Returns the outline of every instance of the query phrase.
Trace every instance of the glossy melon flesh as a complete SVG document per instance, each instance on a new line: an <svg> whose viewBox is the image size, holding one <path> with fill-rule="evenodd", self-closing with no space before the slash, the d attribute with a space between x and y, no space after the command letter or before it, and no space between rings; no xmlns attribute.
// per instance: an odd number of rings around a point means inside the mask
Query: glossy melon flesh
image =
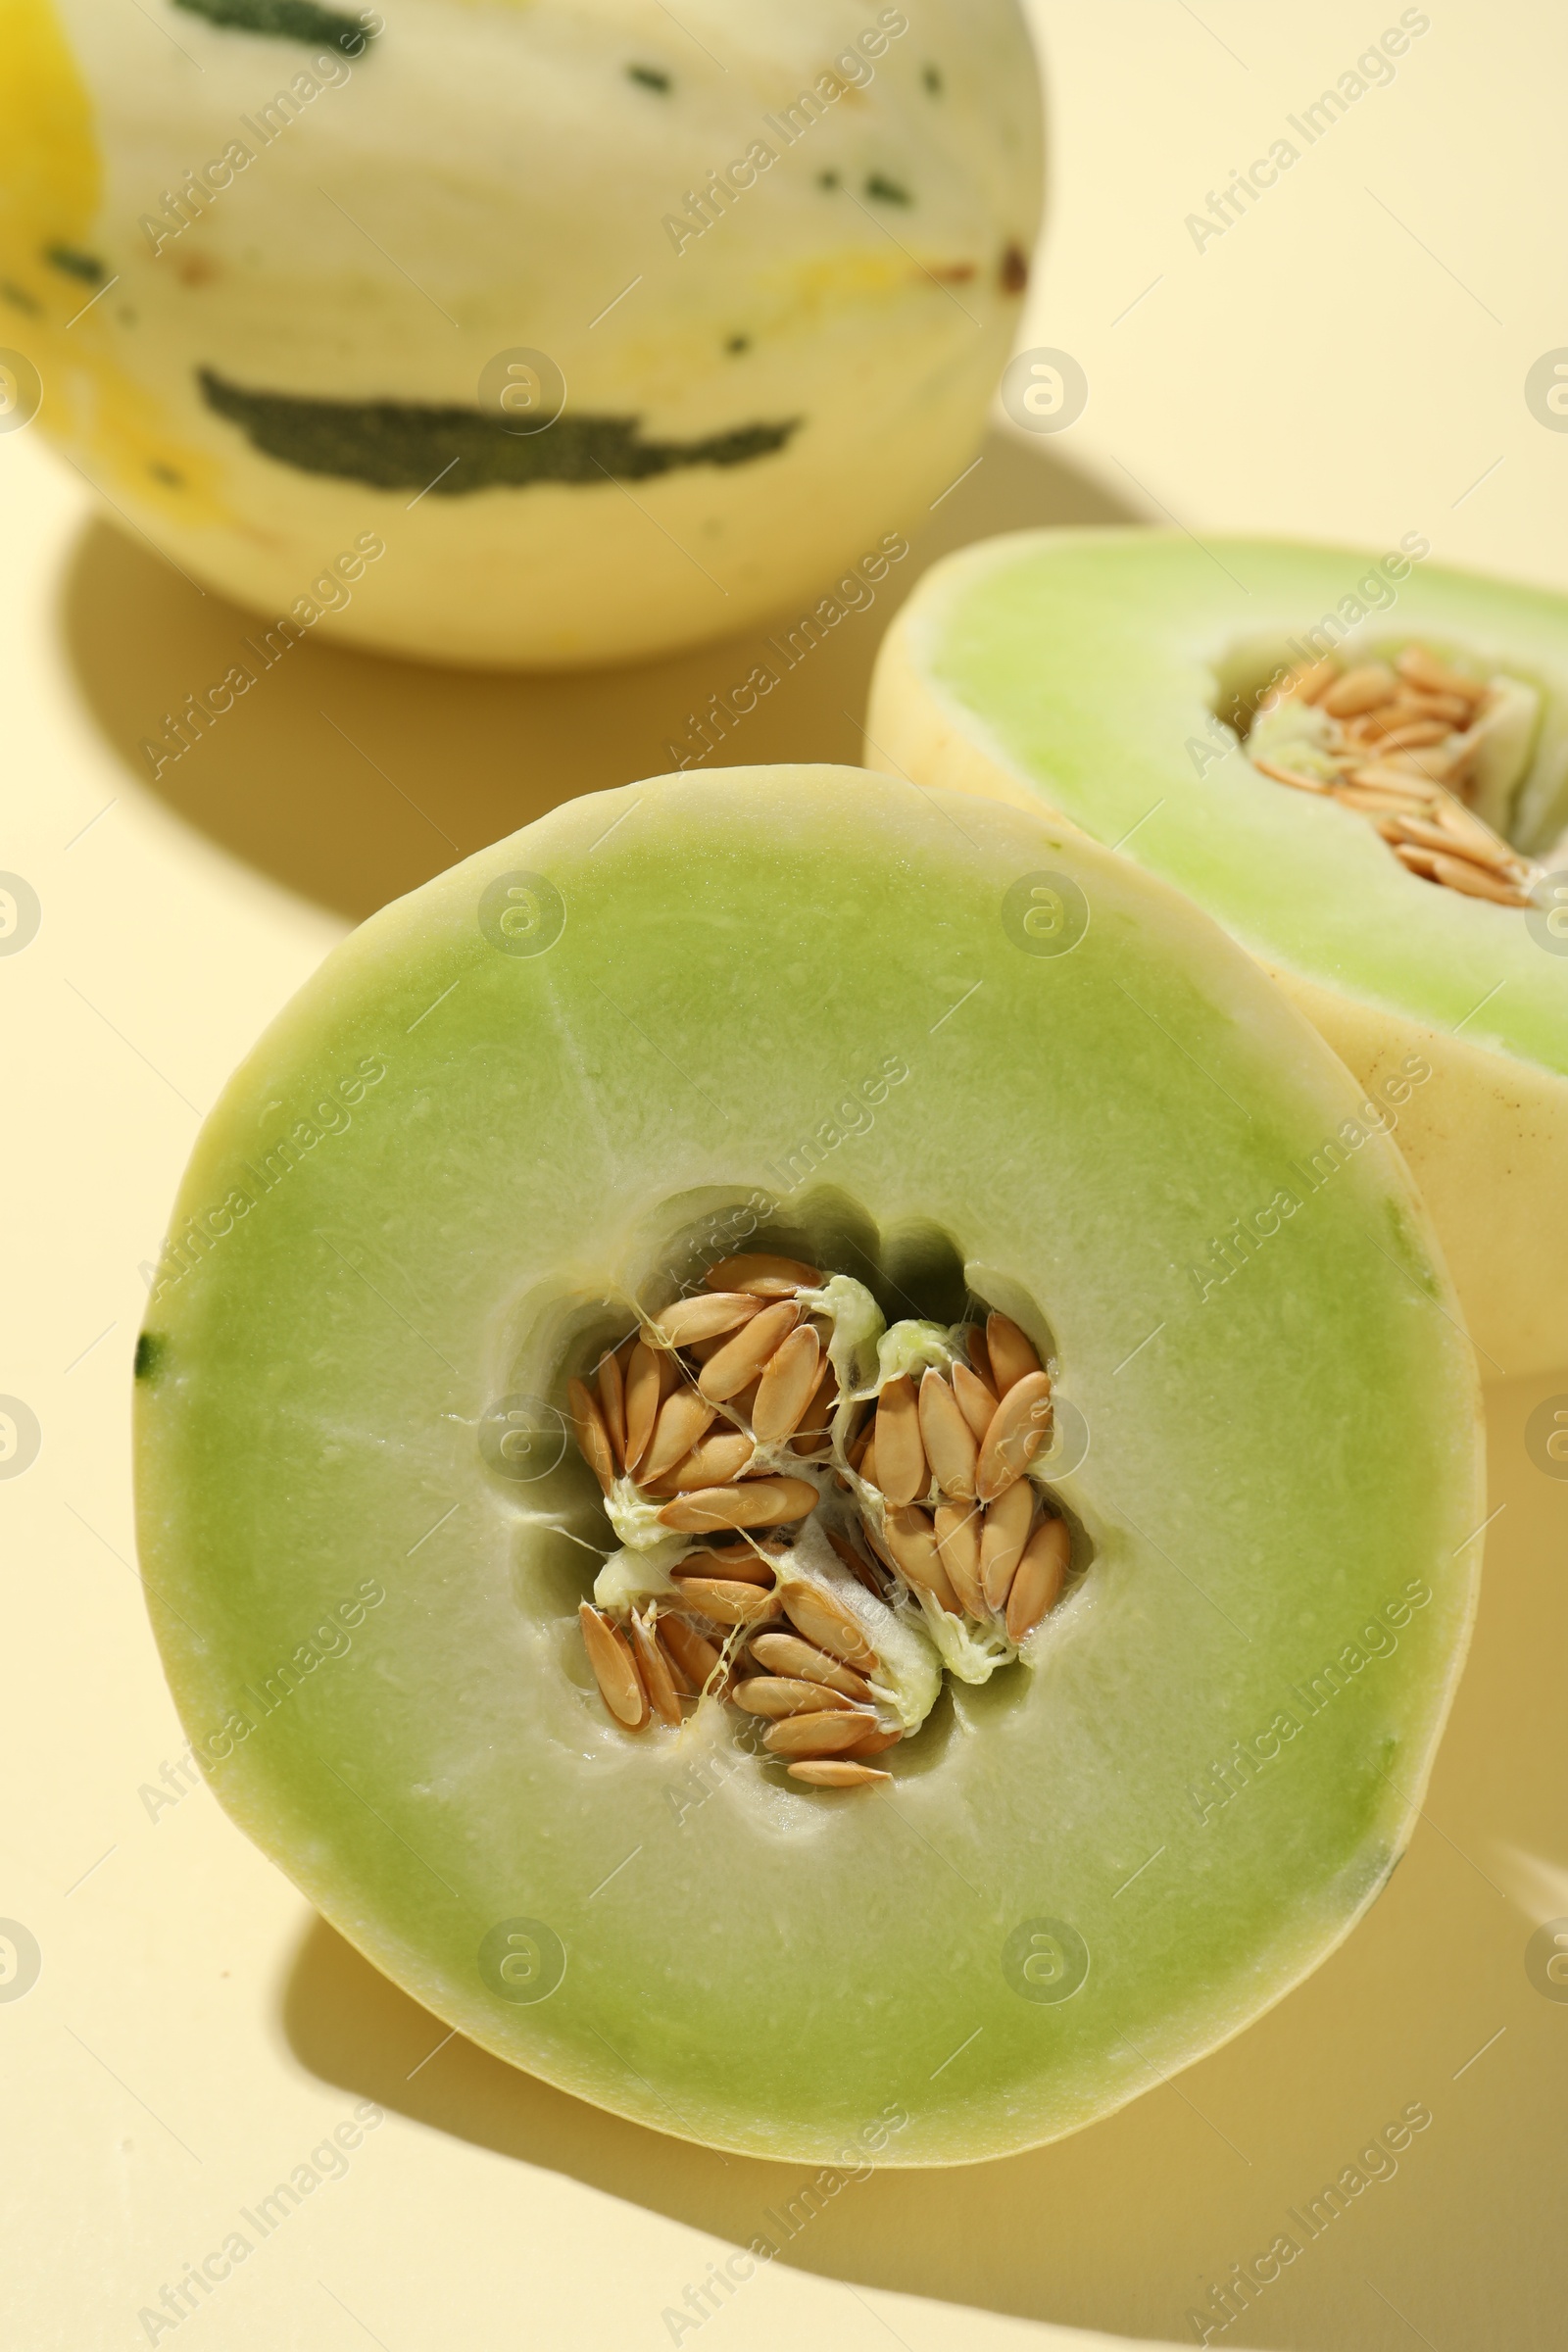
<svg viewBox="0 0 1568 2352"><path fill-rule="evenodd" d="M915 778L1044 807L1187 893L1272 971L1364 1084L1370 1112L1393 1129L1422 1187L1490 1379L1568 1362L1568 1223L1560 1212L1568 1147L1568 873L1543 885L1531 912L1462 897L1406 872L1365 818L1262 777L1220 715L1281 669L1330 648L1341 664L1391 658L1417 643L1480 678L1498 672L1534 690L1537 710L1515 769L1492 796L1494 820L1526 856L1551 868L1568 863L1568 600L1434 566L1419 539L1385 554L1225 539L1202 548L1171 533L1121 531L1013 534L962 551L928 573L883 647L869 729L886 760Z"/></svg>
<svg viewBox="0 0 1568 2352"><path fill-rule="evenodd" d="M809 611L840 575L912 521L968 463L1017 320L1041 206L1039 79L1015 0L929 0L913 17L833 0L697 0L679 15L619 0L382 0L382 6L280 7L268 0L156 0L151 13L111 0L7 0L7 74L0 80L0 274L12 292L6 335L43 379L42 425L108 499L190 573L263 612L417 658L522 666L609 662L731 633L761 614ZM368 534L388 552L356 569Z"/></svg>
<svg viewBox="0 0 1568 2352"><path fill-rule="evenodd" d="M1482 1507L1471 1357L1422 1211L1396 1153L1374 1137L1319 1186L1310 1161L1354 1109L1344 1069L1251 961L1172 892L1036 814L830 767L676 776L570 804L384 909L332 955L243 1064L203 1132L176 1207L138 1359L138 1524L153 1619L183 1719L223 1804L346 1936L442 2018L522 2068L642 2124L761 2156L929 2165L1004 2153L1081 2127L1235 2033L1325 1957L1379 1889L1404 1843L1468 1635ZM919 1731L880 1755L886 1789L803 1789L709 1700L678 1731L613 1725L584 1661L577 1611L614 1539L587 1464L567 1446L509 1466L494 1438L525 1398L540 1430L608 1338L735 1250L765 1246L857 1278L891 1317L1009 1313L1054 1366L1058 1422L1076 1432L1054 1482L1084 1571L1018 1658L977 1689L951 1679ZM1223 1283L1193 1275L1241 1216L1267 1230Z"/></svg>

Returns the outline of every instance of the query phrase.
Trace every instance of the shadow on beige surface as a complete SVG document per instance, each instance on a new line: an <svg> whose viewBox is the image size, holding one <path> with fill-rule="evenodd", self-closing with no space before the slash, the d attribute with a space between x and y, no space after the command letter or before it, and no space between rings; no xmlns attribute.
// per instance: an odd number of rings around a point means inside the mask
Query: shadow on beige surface
<svg viewBox="0 0 1568 2352"><path fill-rule="evenodd" d="M1220 2341L1310 2352L1383 2352L1424 2341L1436 2352L1557 2352L1568 2282L1568 2243L1560 2227L1561 2147L1545 2140L1540 2076L1568 2071L1568 2005L1543 1998L1524 1973L1525 1942L1551 1906L1568 1911L1568 1789L1561 1767L1561 1692L1568 1656L1568 1490L1526 1453L1526 1418L1552 1385L1511 1383L1489 1397L1494 1521L1481 1623L1432 1790L1409 1855L1365 1924L1318 1974L1241 2039L1090 2131L1032 2154L946 2172L888 2173L847 2186L788 2238L782 2259L825 2276L1035 2319L1194 2341L1190 2312L1285 2231L1302 2250ZM547 2167L730 2241L785 2237L810 2168L723 2157L612 2118L511 2069L444 2029L318 1921L307 1932L284 1995L284 2028L297 2057L319 2078L531 2166ZM1341 2190L1346 2207L1311 2238L1298 2217L1408 2104L1431 2111L1390 2179ZM694 2252L688 2274L649 2282L650 2300L674 2309L704 2271Z"/></svg>
<svg viewBox="0 0 1568 2352"><path fill-rule="evenodd" d="M1009 527L1137 520L1130 510L1053 454L993 434L976 468L938 504L867 605L850 612L789 668L764 646L800 616L668 660L612 670L528 676L444 669L344 650L329 640L330 618L289 649L155 781L146 751L189 695L204 697L237 661L258 669L244 639L262 640L256 616L197 588L143 544L101 522L85 534L65 592L67 643L88 707L133 778L225 849L315 902L356 920L448 865L576 795L665 772L703 745L690 723L715 694L725 701L764 658L781 680L710 755L710 764L798 760L862 762L861 726L872 661L886 623L922 569L952 548ZM373 570L356 593L373 597Z"/></svg>

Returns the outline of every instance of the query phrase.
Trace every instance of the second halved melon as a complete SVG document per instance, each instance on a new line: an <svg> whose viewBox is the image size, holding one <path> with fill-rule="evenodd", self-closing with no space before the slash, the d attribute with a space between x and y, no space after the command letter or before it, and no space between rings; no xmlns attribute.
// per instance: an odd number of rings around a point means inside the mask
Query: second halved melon
<svg viewBox="0 0 1568 2352"><path fill-rule="evenodd" d="M1568 602L1543 592L1430 566L1419 538L1378 560L1352 550L1108 531L1018 533L964 550L928 573L883 647L868 724L876 760L915 779L1044 808L1187 893L1271 971L1360 1079L1366 1101L1315 1161L1311 1181L1330 1183L1375 1129L1394 1130L1430 1204L1488 1379L1568 1361ZM1259 1247L1245 1220L1199 1278L1228 1279Z"/></svg>

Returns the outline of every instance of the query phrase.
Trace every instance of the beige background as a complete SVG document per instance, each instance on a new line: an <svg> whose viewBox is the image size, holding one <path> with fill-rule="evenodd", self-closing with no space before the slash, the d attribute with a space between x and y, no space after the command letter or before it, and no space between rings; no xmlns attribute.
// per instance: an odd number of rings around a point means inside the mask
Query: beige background
<svg viewBox="0 0 1568 2352"><path fill-rule="evenodd" d="M606 681L522 683L396 668L312 640L154 793L135 745L167 707L222 672L245 619L92 516L83 487L26 432L0 439L5 529L0 858L42 898L39 937L0 966L8 1135L0 1389L27 1400L45 1432L38 1461L0 1490L5 1613L0 1914L25 1922L44 1953L36 1986L0 2010L9 2151L4 2296L11 2341L33 2352L145 2343L136 2314L367 2096L389 2111L351 2161L182 2328L224 2351L668 2345L662 2313L800 2184L795 2169L719 2158L599 2116L458 2042L330 1935L197 1787L151 1816L141 1791L182 1751L131 1569L126 1392L142 1281L196 1123L234 1059L353 917L568 793L661 769L689 710L750 666L742 645ZM1562 519L1568 445L1525 408L1526 368L1568 336L1561 257L1560 115L1568 23L1546 5L1434 7L1391 87L1370 92L1242 222L1199 254L1183 220L1398 17L1397 8L1321 4L1309 13L1218 0L1041 0L1053 86L1053 204L1026 341L1069 349L1090 376L1089 410L1067 434L991 450L925 525L904 580L936 549L1016 521L1169 514L1186 528L1278 528L1384 542L1419 528L1443 557L1568 585ZM1330 1966L1242 2040L1090 2132L1040 2154L951 2174L886 2175L851 2189L701 2331L705 2352L1048 2344L1054 2322L1190 2341L1184 2315L1411 2100L1435 2123L1223 2340L1340 2352L1557 2347L1568 2274L1561 2220L1568 2008L1541 1997L1523 1968L1531 1929L1568 1910L1568 1817L1559 1724L1568 1641L1567 1493L1526 1455L1524 1418L1551 1382L1494 1391L1488 1585L1474 1655L1413 1850L1367 1924ZM736 735L735 758L850 757L889 586Z"/></svg>

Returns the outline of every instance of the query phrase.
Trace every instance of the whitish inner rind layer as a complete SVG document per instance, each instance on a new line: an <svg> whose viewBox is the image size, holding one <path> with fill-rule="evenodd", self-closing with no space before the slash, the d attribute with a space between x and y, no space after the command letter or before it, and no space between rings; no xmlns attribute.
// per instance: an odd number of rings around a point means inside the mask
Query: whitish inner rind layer
<svg viewBox="0 0 1568 2352"><path fill-rule="evenodd" d="M240 1070L197 1148L174 1227L227 1201L228 1230L169 1259L153 1299L140 1418L140 1539L154 1617L186 1723L222 1800L345 1933L454 2025L553 2081L652 2125L761 2153L827 2156L895 2098L909 2114L890 2160L938 2163L1039 2141L1103 2111L1241 2025L1322 1956L1380 1884L1405 1835L1469 1625L1479 1505L1471 1363L1403 1169L1376 1139L1315 1190L1301 1171L1350 1106L1344 1071L1237 949L1137 872L1021 813L840 770L686 778L569 807L382 913L335 956ZM569 1458L533 1488L493 1479L477 1453L486 1411L559 1363L573 1299L646 1295L693 1233L727 1245L760 1199L775 1242L828 1264L878 1232L889 1288L1044 1299L1090 1443L1060 1493L1095 1544L1096 1570L1035 1673L955 1690L896 1766L887 1802L770 1796L710 1709L658 1760L609 1723L576 1656L587 1553L544 1524L572 1479L591 1527L597 1490ZM545 1923L567 1958L548 2000L506 1999L479 1973L485 1936L515 1917ZM1004 913L1013 883L1045 869L1077 877L1090 920L1070 954L1029 953ZM557 892L565 921L545 954L503 954L477 919L485 889L523 869ZM1037 2000L1017 1962L1040 1919L1069 1922L1091 1958L1069 2000ZM1230 1281L1194 1283L1218 1227L1294 1190L1298 1200ZM387 1597L265 1713L262 1694L372 1572ZM289 1131L297 1163L237 1207ZM874 907L875 949L845 962Z"/></svg>
<svg viewBox="0 0 1568 2352"><path fill-rule="evenodd" d="M1568 960L1544 950L1530 917L1434 889L1403 872L1359 815L1299 795L1263 791L1234 732L1214 715L1232 686L1260 684L1325 615L1345 612L1349 659L1389 659L1414 641L1479 673L1501 672L1539 690L1543 709L1530 770L1514 799L1511 837L1529 855L1548 848L1568 817L1568 605L1541 591L1465 577L1396 551L1384 567L1353 552L1225 540L1204 551L1160 533L1016 534L949 561L906 623L912 659L954 708L956 722L1072 823L1186 891L1266 962L1442 1029L1465 1022L1464 1036L1568 1074Z"/></svg>

